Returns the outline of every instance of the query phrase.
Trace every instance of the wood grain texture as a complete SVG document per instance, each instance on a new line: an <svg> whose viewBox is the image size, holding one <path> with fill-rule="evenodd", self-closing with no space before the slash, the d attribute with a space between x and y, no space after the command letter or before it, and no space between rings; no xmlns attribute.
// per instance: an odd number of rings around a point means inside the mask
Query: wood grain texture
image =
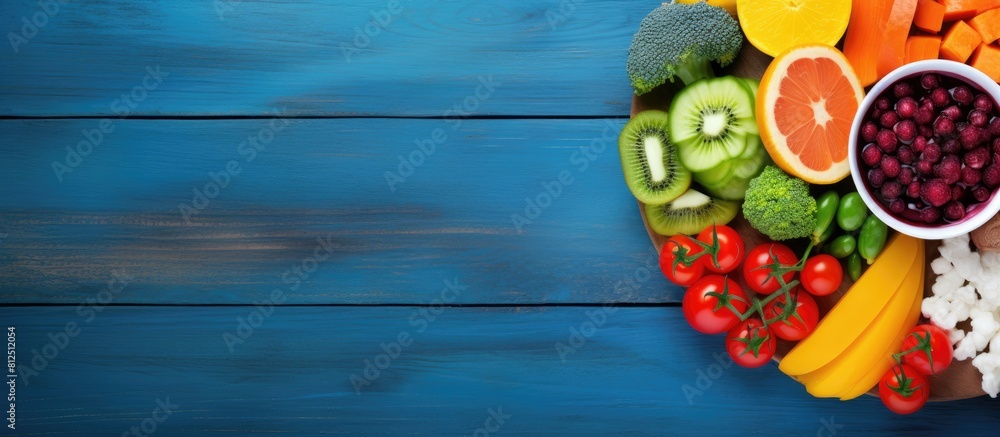
<svg viewBox="0 0 1000 437"><path fill-rule="evenodd" d="M444 279L458 278L470 288L461 303L678 302L680 292L662 279L629 191L622 181L615 139L624 120L446 120L358 119L296 120L252 157L239 144L272 124L270 120L119 120L93 151L59 182L51 163L66 162L67 149L86 139L81 132L99 127L100 120L0 120L0 159L5 170L0 173L0 232L8 234L0 246L0 288L5 302L74 304L104 289L114 270L135 278L116 298L117 303L253 303L278 287L290 293L288 303L429 303ZM448 137L403 180L390 189L385 172L399 173L400 158L422 153L414 141L430 141L437 129ZM311 256L327 236L337 249L307 277L285 273ZM231 160L238 164L240 172L198 211L195 188L209 196L215 183L209 173L222 174ZM193 209L189 225L179 207L183 203Z"/></svg>
<svg viewBox="0 0 1000 437"><path fill-rule="evenodd" d="M435 1L373 0L350 2L311 1L187 0L139 3L126 0L103 0L62 4L41 28L15 50L6 37L0 47L0 115L29 116L66 116L122 114L112 107L115 100L142 84L148 66L159 66L167 77L128 113L132 115L261 115L285 108L290 115L345 115L440 116L475 92L481 75L501 84L496 94L473 113L480 115L628 115L631 91L625 71L626 50L638 23L652 7L649 2L543 0L496 2ZM2 32L32 35L21 19L42 12L36 0L5 1L0 20ZM357 37L368 26L371 37ZM387 25L371 24L374 15Z"/></svg>
<svg viewBox="0 0 1000 437"><path fill-rule="evenodd" d="M18 383L20 435L119 435L149 417L158 399L180 405L158 428L162 435L226 435L250 433L420 435L471 435L485 423L490 407L510 416L494 435L727 435L736 427L751 435L815 435L830 421L841 435L881 435L902 430L933 435L960 430L965 435L985 435L1000 424L989 398L930 405L909 418L891 414L872 396L849 402L813 399L772 365L760 369L724 368L711 354L722 351L719 342L685 328L678 308L613 308L596 331L589 330L587 311L606 311L598 308L446 308L425 326L408 320L427 320L413 308L277 308L230 354L221 336L236 331L238 317L246 318L252 307L109 307L87 324L74 307L0 308L0 319L17 329L19 364L30 364L31 349L43 349L49 332L59 332L67 322L80 323L80 332L39 374ZM402 331L412 340L358 395L349 380L352 374L364 378L365 359L373 362ZM569 345L572 329L589 334L562 362L555 344Z"/></svg>

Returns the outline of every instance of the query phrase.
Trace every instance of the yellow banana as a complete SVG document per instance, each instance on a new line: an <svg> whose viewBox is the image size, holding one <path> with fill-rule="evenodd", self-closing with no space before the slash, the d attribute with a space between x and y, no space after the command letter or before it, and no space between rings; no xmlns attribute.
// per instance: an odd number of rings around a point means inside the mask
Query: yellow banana
<svg viewBox="0 0 1000 437"><path fill-rule="evenodd" d="M897 232L889 241L883 251L862 277L851 288L818 324L814 332L795 346L780 362L779 369L787 375L803 375L815 371L832 362L838 357L870 326L898 289L906 275L899 272L900 266L912 266L923 245L922 241Z"/></svg>
<svg viewBox="0 0 1000 437"><path fill-rule="evenodd" d="M920 254L907 271L905 278L887 305L873 322L850 346L844 353L835 360L822 368L809 374L811 382L807 384L807 391L815 397L839 397L845 394L869 372L874 364L879 364L880 358L884 358L887 348L898 348L900 343L895 340L902 328L909 330L914 324L907 324L916 298L922 296L922 281L924 260L922 256L922 250L918 250Z"/></svg>
<svg viewBox="0 0 1000 437"><path fill-rule="evenodd" d="M882 351L876 359L872 361L870 367L862 377L858 379L850 389L842 393L839 399L847 401L862 395L878 383L881 378L895 363L892 355L898 352L905 336L917 323L919 319L923 297L925 267L922 261L919 271L919 283L917 287L918 291L907 316L889 347Z"/></svg>

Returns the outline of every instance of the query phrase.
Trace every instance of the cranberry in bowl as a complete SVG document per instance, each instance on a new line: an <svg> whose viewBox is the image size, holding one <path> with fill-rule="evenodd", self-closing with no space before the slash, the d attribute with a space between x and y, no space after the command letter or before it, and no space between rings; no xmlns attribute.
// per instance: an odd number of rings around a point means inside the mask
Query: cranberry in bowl
<svg viewBox="0 0 1000 437"><path fill-rule="evenodd" d="M983 73L967 65L947 60L927 60L908 64L893 71L877 82L863 100L855 117L849 139L849 160L853 182L869 210L890 227L905 234L922 239L942 239L968 233L982 225L1000 211L1000 196L996 195L1000 180L1000 86Z"/></svg>

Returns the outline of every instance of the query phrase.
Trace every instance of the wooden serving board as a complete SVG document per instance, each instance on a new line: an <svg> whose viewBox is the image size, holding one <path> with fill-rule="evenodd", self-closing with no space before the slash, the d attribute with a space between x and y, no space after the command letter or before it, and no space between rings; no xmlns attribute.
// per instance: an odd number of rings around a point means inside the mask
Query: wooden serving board
<svg viewBox="0 0 1000 437"><path fill-rule="evenodd" d="M971 364L971 360L956 361L942 374L931 377L931 401L944 401L964 399L985 395L981 387L982 374ZM764 54L746 42L738 59L721 73L739 76L760 79L772 58ZM648 109L667 110L672 96L682 86L679 82L667 84L641 96L633 96L631 116ZM729 225L738 231L744 239L748 250L758 244L768 241L766 237L751 227L740 213ZM929 295L936 276L930 269L930 263L938 254L939 241L929 239L926 243L927 265L924 286L925 296ZM846 276L839 290L831 295L816 298L821 314L825 315L850 287L854 283ZM657 234L649 225L645 215L643 205L639 202L639 210L651 240L659 254L667 237ZM779 340L779 349L776 355L777 362L795 343ZM849 179L838 183L837 188L843 193L855 190ZM805 248L805 244L791 245L799 254ZM745 289L746 285L740 276L737 280ZM877 396L877 392L874 388L868 393ZM921 323L927 320L922 318Z"/></svg>

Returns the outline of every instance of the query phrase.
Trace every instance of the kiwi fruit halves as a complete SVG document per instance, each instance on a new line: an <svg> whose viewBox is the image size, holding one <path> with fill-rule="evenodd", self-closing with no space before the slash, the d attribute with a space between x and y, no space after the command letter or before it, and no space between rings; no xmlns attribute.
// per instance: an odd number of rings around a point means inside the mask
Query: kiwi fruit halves
<svg viewBox="0 0 1000 437"><path fill-rule="evenodd" d="M647 204L664 204L678 197L689 188L691 181L691 173L678 162L676 147L669 141L667 112L654 110L647 110L639 113L625 125L619 137L619 149L622 167L627 186L638 200Z"/></svg>
<svg viewBox="0 0 1000 437"><path fill-rule="evenodd" d="M682 195L670 202L662 205L646 205L645 210L648 223L657 234L669 236L680 233L685 234L696 234L712 224L725 224L731 221L737 214L739 210L739 202L712 198L694 189L689 189Z"/></svg>
<svg viewBox="0 0 1000 437"><path fill-rule="evenodd" d="M740 156L744 150L747 135L758 135L759 131L754 116L755 103L751 85L739 78L727 76L722 78L703 79L686 86L676 94L671 104L669 124L670 139L677 147L680 160L686 168L695 173L701 172L715 167L724 161Z"/></svg>

